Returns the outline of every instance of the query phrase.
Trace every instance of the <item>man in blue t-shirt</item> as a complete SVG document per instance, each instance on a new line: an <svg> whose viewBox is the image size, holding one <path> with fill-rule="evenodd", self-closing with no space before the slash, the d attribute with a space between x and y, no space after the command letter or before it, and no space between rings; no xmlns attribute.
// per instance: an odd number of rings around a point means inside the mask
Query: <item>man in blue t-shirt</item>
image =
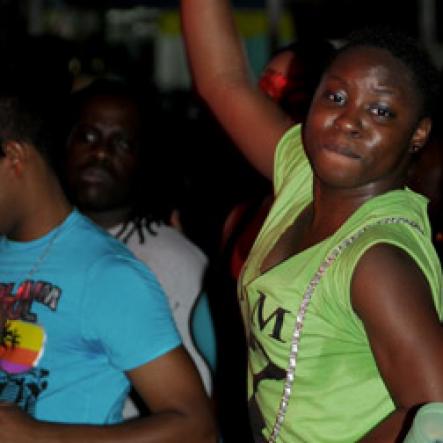
<svg viewBox="0 0 443 443"><path fill-rule="evenodd" d="M0 79L0 184L0 231L3 235L0 241L0 306L7 319L2 332L0 354L0 439L3 443L97 441L151 442L181 441L188 436L194 443L215 441L214 424L199 376L181 345L163 292L153 274L124 247L70 206L50 165L49 154L53 125L51 105L16 79ZM131 383L152 413L148 418L121 423L121 409Z"/></svg>

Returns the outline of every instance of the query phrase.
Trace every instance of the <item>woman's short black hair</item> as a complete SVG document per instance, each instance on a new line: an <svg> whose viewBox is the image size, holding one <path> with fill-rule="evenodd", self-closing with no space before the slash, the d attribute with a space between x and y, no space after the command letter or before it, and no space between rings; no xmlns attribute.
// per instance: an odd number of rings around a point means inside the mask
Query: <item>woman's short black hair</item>
<svg viewBox="0 0 443 443"><path fill-rule="evenodd" d="M398 29L394 29L381 25L363 28L351 33L347 39L345 45L340 48L337 53L335 58L344 52L354 47L363 46L385 49L402 62L409 70L416 85L418 93L422 96L423 100L420 116L432 116L434 113L437 99L440 95L440 91L438 71L431 59L429 55L416 39L404 32Z"/></svg>

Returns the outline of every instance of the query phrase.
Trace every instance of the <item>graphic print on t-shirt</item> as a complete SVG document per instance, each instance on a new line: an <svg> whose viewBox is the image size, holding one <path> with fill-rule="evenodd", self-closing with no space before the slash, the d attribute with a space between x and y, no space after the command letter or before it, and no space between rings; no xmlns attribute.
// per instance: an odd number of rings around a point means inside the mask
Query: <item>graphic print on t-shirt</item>
<svg viewBox="0 0 443 443"><path fill-rule="evenodd" d="M43 353L46 335L44 330L41 326L19 320L8 320L4 328L3 339L2 345L0 349L0 369L10 374L20 374L28 371L37 365Z"/></svg>
<svg viewBox="0 0 443 443"><path fill-rule="evenodd" d="M7 319L2 334L0 349L0 402L14 403L28 413L33 415L38 396L47 386L48 370L36 366L44 353L46 336L43 326L39 325L37 316L32 310L33 303L41 303L52 311L56 310L61 294L60 288L47 282L27 280L21 284L14 294L14 283L0 283L0 302Z"/></svg>
<svg viewBox="0 0 443 443"><path fill-rule="evenodd" d="M271 358L258 337L251 331L248 341L249 355L249 363L251 366L251 359L254 359L254 370L250 367L252 374L252 392L248 402L249 413L252 426L254 430L254 440L258 443L265 443L267 440L262 433L266 426L265 419L258 400L260 384L265 381L271 381L280 382L284 380L286 376L286 369L278 366ZM282 336L282 329L285 317L289 312L281 306L266 315L265 310L266 295L260 292L257 301L252 311L251 323L256 326L258 330L262 331L266 328L269 333L269 337L277 342L284 343Z"/></svg>

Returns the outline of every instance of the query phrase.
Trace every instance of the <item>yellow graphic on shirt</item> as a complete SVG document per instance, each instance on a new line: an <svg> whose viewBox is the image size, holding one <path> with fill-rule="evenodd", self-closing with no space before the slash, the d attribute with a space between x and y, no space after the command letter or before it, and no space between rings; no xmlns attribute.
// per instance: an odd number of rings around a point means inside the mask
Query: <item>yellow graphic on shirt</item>
<svg viewBox="0 0 443 443"><path fill-rule="evenodd" d="M5 331L2 345L0 348L0 369L9 374L15 374L27 372L37 365L43 353L46 339L46 335L44 329L39 325L19 320L7 320L5 327Z"/></svg>

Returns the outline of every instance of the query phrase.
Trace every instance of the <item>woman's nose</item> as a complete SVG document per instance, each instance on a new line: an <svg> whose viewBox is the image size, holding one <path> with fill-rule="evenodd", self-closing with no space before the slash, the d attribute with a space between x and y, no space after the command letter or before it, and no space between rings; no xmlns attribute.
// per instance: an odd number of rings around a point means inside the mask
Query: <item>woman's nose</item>
<svg viewBox="0 0 443 443"><path fill-rule="evenodd" d="M354 138L360 136L362 129L362 122L361 117L358 110L352 109L345 109L337 115L334 122L334 126L338 129L344 131Z"/></svg>

